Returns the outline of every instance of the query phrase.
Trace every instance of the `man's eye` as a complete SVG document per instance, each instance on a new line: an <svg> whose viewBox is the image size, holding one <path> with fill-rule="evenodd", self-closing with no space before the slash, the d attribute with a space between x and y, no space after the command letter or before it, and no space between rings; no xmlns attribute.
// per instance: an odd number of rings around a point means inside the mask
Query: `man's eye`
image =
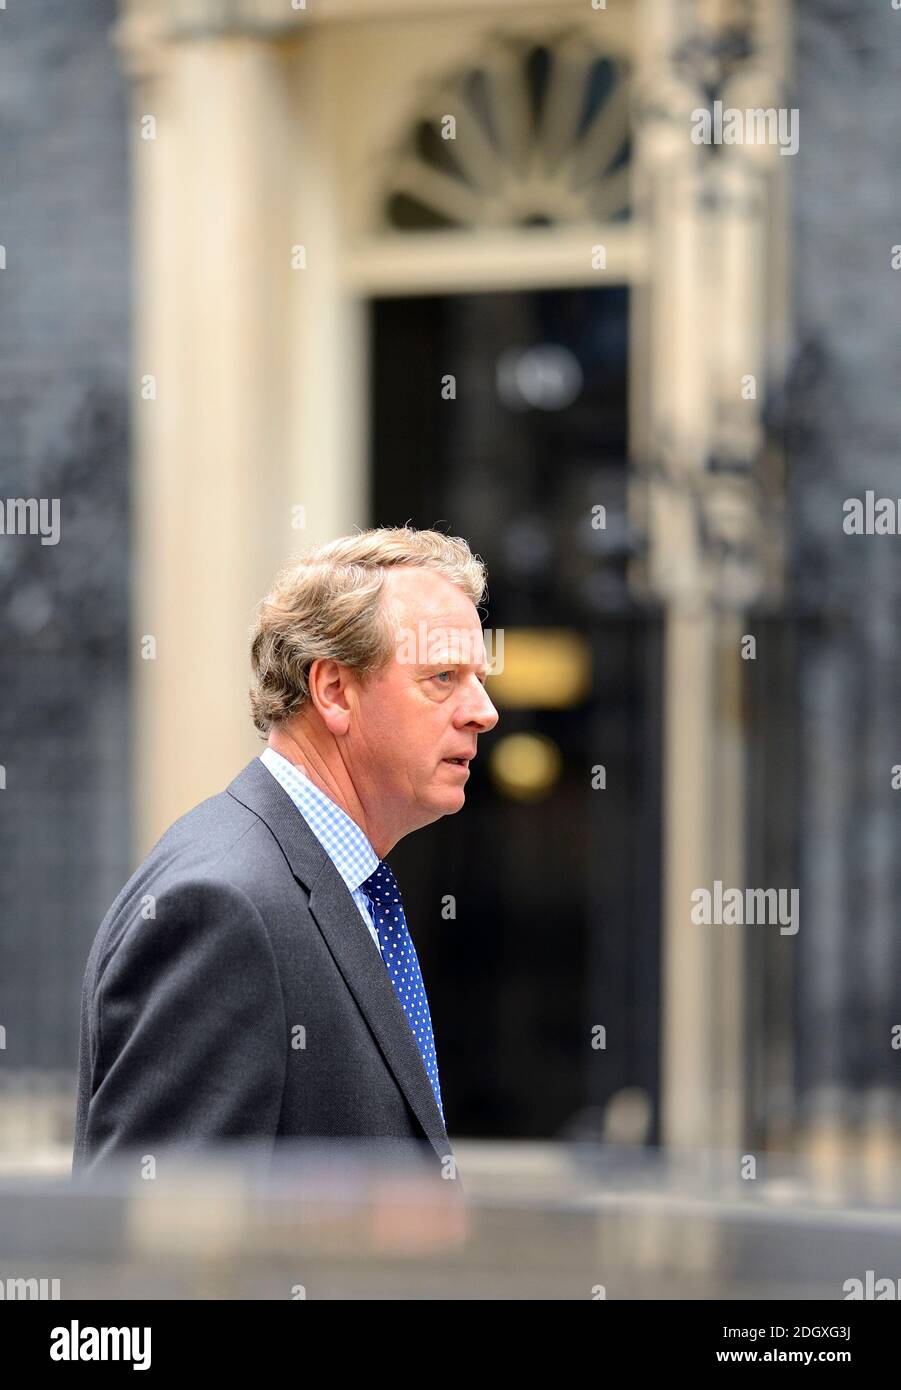
<svg viewBox="0 0 901 1390"><path fill-rule="evenodd" d="M435 678L440 680L445 676L451 677L453 673L449 670L438 673Z"/></svg>

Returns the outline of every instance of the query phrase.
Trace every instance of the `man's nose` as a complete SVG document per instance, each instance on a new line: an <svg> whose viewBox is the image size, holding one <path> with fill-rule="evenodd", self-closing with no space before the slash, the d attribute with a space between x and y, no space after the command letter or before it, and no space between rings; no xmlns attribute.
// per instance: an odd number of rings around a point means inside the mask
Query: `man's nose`
<svg viewBox="0 0 901 1390"><path fill-rule="evenodd" d="M470 725L474 724L478 726L480 732L488 732L495 727L500 716L480 680L477 684L477 689L472 702L467 704L466 712L466 722Z"/></svg>

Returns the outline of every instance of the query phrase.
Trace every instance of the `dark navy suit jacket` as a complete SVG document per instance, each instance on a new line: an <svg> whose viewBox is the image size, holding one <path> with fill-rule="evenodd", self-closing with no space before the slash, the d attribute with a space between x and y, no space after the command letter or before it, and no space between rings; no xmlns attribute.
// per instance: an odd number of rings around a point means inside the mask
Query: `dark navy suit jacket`
<svg viewBox="0 0 901 1390"><path fill-rule="evenodd" d="M119 894L99 928L88 959L83 991L73 1174L89 1172L109 1157L158 1144L196 1149L233 1140L260 1142L273 1152L281 1141L308 1139L376 1141L429 1156L429 1167L453 1169L453 1152L412 1032L388 974L343 880L294 803L257 757L226 788L182 817L166 832Z"/></svg>

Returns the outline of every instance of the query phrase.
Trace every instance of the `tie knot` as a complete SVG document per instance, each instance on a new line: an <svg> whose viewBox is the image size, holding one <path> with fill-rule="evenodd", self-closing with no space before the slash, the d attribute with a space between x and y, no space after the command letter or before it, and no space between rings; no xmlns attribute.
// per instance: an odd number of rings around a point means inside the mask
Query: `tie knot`
<svg viewBox="0 0 901 1390"><path fill-rule="evenodd" d="M361 885L364 893L375 903L382 905L401 904L401 899L399 889L396 878L392 870L384 861L380 861L379 866Z"/></svg>

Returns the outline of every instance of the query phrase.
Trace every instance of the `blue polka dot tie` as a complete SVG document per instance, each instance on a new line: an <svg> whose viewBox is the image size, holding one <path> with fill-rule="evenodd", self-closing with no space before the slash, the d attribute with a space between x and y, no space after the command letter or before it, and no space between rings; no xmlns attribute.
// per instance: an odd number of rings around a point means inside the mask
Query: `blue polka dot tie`
<svg viewBox="0 0 901 1390"><path fill-rule="evenodd" d="M388 865L381 860L378 868L360 885L373 907L373 918L386 967L415 1037L440 1111L444 1119L438 1076L437 1060L427 999L417 956L407 925L396 876Z"/></svg>

